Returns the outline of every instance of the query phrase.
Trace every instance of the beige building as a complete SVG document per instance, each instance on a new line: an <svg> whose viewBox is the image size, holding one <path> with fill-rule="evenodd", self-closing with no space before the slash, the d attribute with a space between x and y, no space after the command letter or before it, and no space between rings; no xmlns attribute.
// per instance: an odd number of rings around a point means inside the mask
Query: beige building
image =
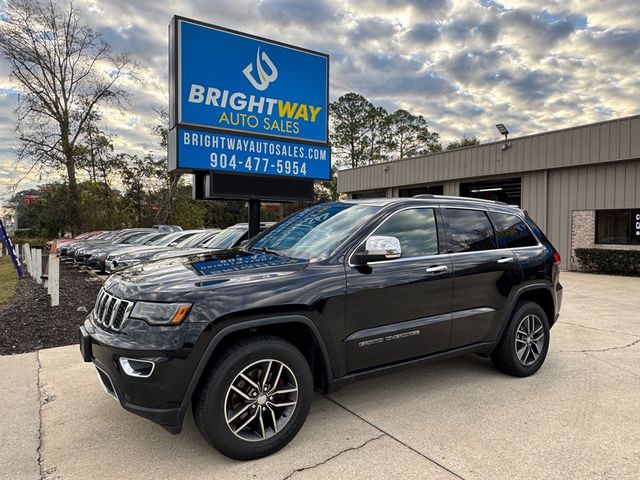
<svg viewBox="0 0 640 480"><path fill-rule="evenodd" d="M352 198L391 197L406 197L424 193L467 196L497 200L523 207L547 234L562 255L563 269L574 269L573 250L578 247L640 249L640 115L516 138L391 162L338 171L338 191Z"/></svg>

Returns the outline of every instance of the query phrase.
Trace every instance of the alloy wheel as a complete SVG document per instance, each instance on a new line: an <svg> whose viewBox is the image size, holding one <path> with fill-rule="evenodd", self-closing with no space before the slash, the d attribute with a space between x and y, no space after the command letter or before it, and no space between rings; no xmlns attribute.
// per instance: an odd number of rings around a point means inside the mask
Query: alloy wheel
<svg viewBox="0 0 640 480"><path fill-rule="evenodd" d="M545 339L545 334L542 322L538 316L531 314L525 316L520 322L516 331L515 340L515 348L518 359L523 365L528 366L533 365L538 359L543 351Z"/></svg>
<svg viewBox="0 0 640 480"><path fill-rule="evenodd" d="M298 384L295 376L290 368L282 362L274 359L263 359L255 362L246 367L234 378L226 393L224 407L225 418L228 428L238 437L246 441L262 441L270 438L280 431L289 421L296 407L298 399Z"/></svg>

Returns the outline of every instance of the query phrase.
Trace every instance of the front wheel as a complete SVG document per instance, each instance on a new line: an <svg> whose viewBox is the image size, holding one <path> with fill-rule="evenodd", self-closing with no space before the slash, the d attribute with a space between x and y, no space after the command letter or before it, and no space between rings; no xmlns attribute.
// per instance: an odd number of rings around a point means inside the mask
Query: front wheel
<svg viewBox="0 0 640 480"><path fill-rule="evenodd" d="M544 362L549 346L549 324L546 314L540 305L533 302L525 301L517 304L505 331L498 345L491 355L492 362L496 368L504 372L515 376L524 377L532 375L537 372Z"/></svg>
<svg viewBox="0 0 640 480"><path fill-rule="evenodd" d="M197 427L210 444L225 455L236 459L247 460L263 457L275 452L291 441L302 426L307 416L313 398L313 379L309 365L299 350L289 343L277 337L262 335L240 341L227 349L215 362L194 398L193 412Z"/></svg>

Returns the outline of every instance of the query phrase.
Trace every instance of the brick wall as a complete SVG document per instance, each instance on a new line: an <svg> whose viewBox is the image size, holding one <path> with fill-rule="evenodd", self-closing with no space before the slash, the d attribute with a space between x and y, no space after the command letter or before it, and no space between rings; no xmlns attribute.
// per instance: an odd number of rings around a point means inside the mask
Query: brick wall
<svg viewBox="0 0 640 480"><path fill-rule="evenodd" d="M591 248L614 249L631 249L636 250L640 249L640 245L609 245L595 244L595 227L596 221L595 210L572 210L571 237L571 256L569 264L569 269L573 271L580 271L574 253L576 248Z"/></svg>

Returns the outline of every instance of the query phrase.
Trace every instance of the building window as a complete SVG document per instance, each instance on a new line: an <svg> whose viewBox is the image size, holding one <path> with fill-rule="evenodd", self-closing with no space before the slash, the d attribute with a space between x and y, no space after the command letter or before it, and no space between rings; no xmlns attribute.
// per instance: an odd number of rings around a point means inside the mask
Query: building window
<svg viewBox="0 0 640 480"><path fill-rule="evenodd" d="M386 198L386 189L377 189L379 190L360 191L362 192L353 193L352 196L353 199L365 199L382 198Z"/></svg>
<svg viewBox="0 0 640 480"><path fill-rule="evenodd" d="M627 244L640 244L640 209L622 209L620 210L600 210L596 211L596 233L595 244L616 244L620 245Z"/></svg>
<svg viewBox="0 0 640 480"><path fill-rule="evenodd" d="M512 205L521 206L522 181L520 177L514 177L512 178L502 178L464 183L460 183L460 196L490 200L503 202Z"/></svg>

